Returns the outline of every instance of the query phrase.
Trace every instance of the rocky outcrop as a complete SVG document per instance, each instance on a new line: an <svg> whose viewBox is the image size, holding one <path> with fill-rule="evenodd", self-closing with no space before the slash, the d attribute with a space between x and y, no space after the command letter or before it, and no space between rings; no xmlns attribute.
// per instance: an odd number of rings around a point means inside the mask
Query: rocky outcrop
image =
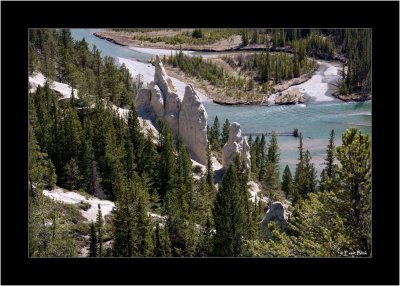
<svg viewBox="0 0 400 286"><path fill-rule="evenodd" d="M275 97L275 104L282 105L294 104L299 103L304 103L304 98L302 94L298 88L293 88L287 92Z"/></svg>
<svg viewBox="0 0 400 286"><path fill-rule="evenodd" d="M339 92L335 92L331 95L343 101L347 102L352 101L361 102L365 101L370 100L372 99L372 95L367 93L366 94L362 94L354 93L347 95L340 94Z"/></svg>
<svg viewBox="0 0 400 286"><path fill-rule="evenodd" d="M268 228L269 223L272 221L276 221L282 230L286 230L287 228L287 222L285 218L285 210L283 204L280 202L274 202L266 213L265 217L262 221L262 226L266 228Z"/></svg>
<svg viewBox="0 0 400 286"><path fill-rule="evenodd" d="M150 89L147 89L143 88L138 90L135 101L135 105L137 110L149 111L150 104L152 96L152 93Z"/></svg>
<svg viewBox="0 0 400 286"><path fill-rule="evenodd" d="M144 111L151 115L154 120L162 118L175 134L179 136L182 142L186 144L193 157L201 164L207 164L207 147L208 143L207 136L207 114L205 109L201 102L199 97L191 85L186 86L182 102L172 81L167 74L158 55L153 62L155 69L154 81L148 84L147 88L143 88L139 89L136 99L136 106L137 110Z"/></svg>
<svg viewBox="0 0 400 286"><path fill-rule="evenodd" d="M166 73L165 69L158 55L154 59L153 63L155 67L155 71L154 82L161 90L164 94L166 94L177 91L172 81Z"/></svg>
<svg viewBox="0 0 400 286"><path fill-rule="evenodd" d="M158 86L154 86L151 90L151 95L150 108L156 118L159 118L164 116L164 111L165 113L164 106L164 99L162 95L161 91Z"/></svg>
<svg viewBox="0 0 400 286"><path fill-rule="evenodd" d="M232 162L232 161L236 154L240 154L244 160L246 167L250 169L251 160L250 159L250 148L247 141L247 137L242 137L241 133L240 124L235 122L230 125L229 137L227 142L224 146L222 152L222 164L224 169L226 170Z"/></svg>
<svg viewBox="0 0 400 286"><path fill-rule="evenodd" d="M207 113L192 85L186 86L184 96L179 114L179 136L186 144L196 159L203 164L206 164L207 152L207 147L208 143L207 138Z"/></svg>

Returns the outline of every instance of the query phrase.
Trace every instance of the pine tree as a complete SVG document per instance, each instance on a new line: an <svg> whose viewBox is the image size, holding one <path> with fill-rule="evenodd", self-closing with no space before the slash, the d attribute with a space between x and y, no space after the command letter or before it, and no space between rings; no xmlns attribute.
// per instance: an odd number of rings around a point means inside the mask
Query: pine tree
<svg viewBox="0 0 400 286"><path fill-rule="evenodd" d="M153 224L148 214L150 211L150 200L148 192L148 181L146 177L144 177L142 183L136 191L136 214L135 214L137 222L136 228L138 236L137 240L138 248L137 246L139 256L147 257L152 255L154 251L153 238L152 239L153 229ZM133 179L137 181L141 180L136 172Z"/></svg>
<svg viewBox="0 0 400 286"><path fill-rule="evenodd" d="M354 247L354 251L365 251L368 256L371 255L371 232L372 228L371 221L372 184L371 175L372 168L371 151L371 143L368 135L362 134L361 130L357 133L357 129L353 128L345 131L342 135L342 146L337 147L337 157L341 165L339 172L341 187L344 191L344 195L348 204L347 211L348 231L353 239Z"/></svg>
<svg viewBox="0 0 400 286"><path fill-rule="evenodd" d="M280 189L280 180L279 157L280 157L276 134L272 133L268 148L266 167L264 183L265 183L266 189L272 192L275 192Z"/></svg>
<svg viewBox="0 0 400 286"><path fill-rule="evenodd" d="M103 254L102 250L103 236L103 224L104 222L101 210L100 204L98 204L98 212L96 220L97 235L98 241L98 255L100 258Z"/></svg>
<svg viewBox="0 0 400 286"><path fill-rule="evenodd" d="M88 172L89 176L88 175L87 187L88 193L93 195L101 199L104 199L105 197L104 193L101 186L101 178L98 172L97 167L97 162L93 160L91 163L90 168Z"/></svg>
<svg viewBox="0 0 400 286"><path fill-rule="evenodd" d="M118 257L130 257L134 255L135 251L134 247L135 231L135 219L133 209L134 196L135 188L131 187L127 187L126 183L122 182L119 194L115 203L115 207L112 212L113 212L113 224L112 222L113 230L113 236L114 240L113 245L113 256Z"/></svg>
<svg viewBox="0 0 400 286"><path fill-rule="evenodd" d="M312 158L308 149L305 153L304 157L305 161L305 171L306 179L305 183L302 188L300 193L304 196L305 198L308 193L313 193L316 191L317 181L317 177L315 168L313 163L311 162Z"/></svg>
<svg viewBox="0 0 400 286"><path fill-rule="evenodd" d="M284 191L286 195L286 197L292 196L293 192L293 185L292 187L293 181L290 169L288 165L287 164L284 170L282 178L282 182L281 187L282 187L282 191Z"/></svg>
<svg viewBox="0 0 400 286"><path fill-rule="evenodd" d="M219 120L217 115L214 120L213 126L211 127L210 132L210 140L211 148L216 151L219 151L221 146L220 139L220 125Z"/></svg>
<svg viewBox="0 0 400 286"><path fill-rule="evenodd" d="M177 176L178 169L176 161L176 157L174 151L173 137L172 133L169 129L165 127L161 135L163 139L161 143L160 164L160 196L163 200L167 193L176 189L177 185Z"/></svg>
<svg viewBox="0 0 400 286"><path fill-rule="evenodd" d="M214 172L212 163L211 152L210 144L208 144L207 151L207 169L206 178L208 191L211 192L215 191L214 178Z"/></svg>
<svg viewBox="0 0 400 286"><path fill-rule="evenodd" d="M71 160L65 165L64 170L64 178L65 186L69 189L73 190L77 190L80 187L82 178L80 174L80 169L79 171L78 165L75 159L71 157Z"/></svg>
<svg viewBox="0 0 400 286"><path fill-rule="evenodd" d="M133 146L134 154L135 161L137 165L139 174L144 169L142 157L143 155L142 149L143 141L144 140L143 135L140 131L141 129L138 118L138 115L136 111L135 105L132 103L130 110L128 114L128 124L129 134L130 134Z"/></svg>
<svg viewBox="0 0 400 286"><path fill-rule="evenodd" d="M156 224L155 240L156 238L155 245L155 257L165 257L165 251L162 238L160 232L159 223Z"/></svg>
<svg viewBox="0 0 400 286"><path fill-rule="evenodd" d="M64 162L71 158L78 159L81 152L83 140L84 140L82 128L78 115L75 109L71 107L68 107L64 114L62 130L64 131L63 137L64 139Z"/></svg>
<svg viewBox="0 0 400 286"><path fill-rule="evenodd" d="M325 167L322 172L321 174L321 178L320 189L322 191L328 190L329 191L334 191L338 190L339 186L338 170L338 166L334 162L336 156L335 143L334 145L335 135L334 130L332 130L330 136L329 143L327 147L327 155L325 159Z"/></svg>
<svg viewBox="0 0 400 286"><path fill-rule="evenodd" d="M215 224L215 228L216 232L214 238L214 254L218 256L238 256L241 252L247 229L247 216L245 206L247 202L245 201L243 189L241 189L243 181L240 178L240 174L238 168L234 162L228 168L222 179L216 199L213 211L213 217Z"/></svg>
<svg viewBox="0 0 400 286"><path fill-rule="evenodd" d="M294 179L294 186L293 203L297 203L300 198L301 190L302 186L303 186L306 179L305 170L304 150L303 147L303 137L301 132L299 135L299 148L298 146L299 153L299 157L298 162L296 165L296 169Z"/></svg>
<svg viewBox="0 0 400 286"><path fill-rule="evenodd" d="M96 230L94 223L92 222L90 226L90 236L89 257L97 257L98 250L98 246Z"/></svg>
<svg viewBox="0 0 400 286"><path fill-rule="evenodd" d="M158 189L158 164L160 160L156 144L152 143L156 140L152 130L150 128L143 144L143 163L144 161L143 173L146 173L150 179L149 184L150 189Z"/></svg>
<svg viewBox="0 0 400 286"><path fill-rule="evenodd" d="M256 163L259 169L259 174L258 178L261 182L265 177L266 173L266 164L268 160L268 159L266 156L266 140L264 134L261 137L261 138L258 149L257 148L258 153L257 154Z"/></svg>
<svg viewBox="0 0 400 286"><path fill-rule="evenodd" d="M222 146L227 143L227 142L229 138L230 126L230 122L227 118L223 126L221 137ZM249 144L250 146L250 141Z"/></svg>

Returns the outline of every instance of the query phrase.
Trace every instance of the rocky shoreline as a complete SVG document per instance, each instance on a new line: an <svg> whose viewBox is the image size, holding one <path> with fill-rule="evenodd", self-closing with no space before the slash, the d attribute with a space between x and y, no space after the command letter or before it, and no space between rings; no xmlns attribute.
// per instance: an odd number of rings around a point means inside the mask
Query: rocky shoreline
<svg viewBox="0 0 400 286"><path fill-rule="evenodd" d="M337 92L336 92L331 95L343 101L348 102L354 101L355 102L362 102L367 101L372 99L372 98L371 94L364 94L356 93L352 93L348 95L344 95Z"/></svg>
<svg viewBox="0 0 400 286"><path fill-rule="evenodd" d="M123 46L127 46L127 45L120 42L111 37L104 36L99 33L100 32L97 32L93 33L93 35L101 39L108 41L117 45Z"/></svg>

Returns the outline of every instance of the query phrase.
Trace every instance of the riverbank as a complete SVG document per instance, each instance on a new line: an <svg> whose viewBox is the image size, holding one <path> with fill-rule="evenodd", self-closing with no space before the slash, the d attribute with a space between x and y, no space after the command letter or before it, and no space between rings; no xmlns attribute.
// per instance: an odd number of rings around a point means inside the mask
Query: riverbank
<svg viewBox="0 0 400 286"><path fill-rule="evenodd" d="M203 44L197 45L184 43L175 45L169 44L162 42L157 42L143 41L135 39L135 35L141 33L120 32L109 30L96 31L93 35L97 37L108 41L118 45L134 48L136 47L143 48L168 49L177 50L181 48L185 50L191 51L208 52L213 52L230 51L241 47L242 40L240 35L235 35L231 36L226 39L219 40L214 43L210 44Z"/></svg>
<svg viewBox="0 0 400 286"><path fill-rule="evenodd" d="M346 95L341 94L337 92L335 92L331 95L343 101L348 102L362 102L367 101L372 99L372 98L371 94L367 94L353 93Z"/></svg>
<svg viewBox="0 0 400 286"><path fill-rule="evenodd" d="M222 88L214 86L207 81L192 77L187 75L178 68L174 68L168 65L164 66L171 78L175 78L181 81L187 82L193 85L197 91L199 90L216 104L225 105L271 105L269 104L286 105L291 104L304 103L304 99L300 90L295 91L290 90L290 88L301 84L311 79L315 71L304 74L299 77L284 81L271 87L272 92L270 94L253 92L244 92L248 97L235 97L226 95L226 90Z"/></svg>

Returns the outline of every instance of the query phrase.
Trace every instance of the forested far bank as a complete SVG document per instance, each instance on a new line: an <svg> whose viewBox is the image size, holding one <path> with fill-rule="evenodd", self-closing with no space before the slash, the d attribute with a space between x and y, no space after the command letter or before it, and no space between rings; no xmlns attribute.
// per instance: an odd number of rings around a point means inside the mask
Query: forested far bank
<svg viewBox="0 0 400 286"><path fill-rule="evenodd" d="M201 50L199 43L204 43L208 41L214 45L208 47L210 51L265 51L294 54L293 66L287 61L282 60L277 64L272 64L271 72L267 73L268 65L263 64L260 70L264 70L261 82L265 83L266 74L272 74L277 70L275 77L271 77L273 84L281 80L298 77L300 74L304 74L302 59L306 56L316 60L320 59L327 60L339 60L343 62L342 73L339 90L333 95L344 101L352 100L361 101L371 99L372 63L372 35L370 29L246 29L200 29L180 29L167 30L163 29L115 29L111 31L100 31L99 34L106 34L112 39L121 39L126 45L135 47L144 45L151 47L155 45L159 48L181 49ZM241 79L234 81L225 77L224 84L221 80L221 67L217 68L201 64L201 71L208 70L206 74L197 72L193 75L187 62L185 67L172 60L173 66L180 68L189 75L199 77L203 80L209 81L213 85L219 87L233 84L240 92L228 92L228 97L237 98L246 98L247 102L262 101L262 94L268 94L268 88L272 85L262 86L261 90L252 92L257 82L260 71L259 64L254 64L255 69L250 73L244 72ZM218 41L230 37L239 37L240 41L232 40ZM244 71L249 71L252 64L248 64ZM199 65L198 60L190 65ZM232 59L227 59L228 64L232 63ZM236 67L242 65L236 63ZM250 81L254 77L256 81ZM228 47L225 42L229 42Z"/></svg>

